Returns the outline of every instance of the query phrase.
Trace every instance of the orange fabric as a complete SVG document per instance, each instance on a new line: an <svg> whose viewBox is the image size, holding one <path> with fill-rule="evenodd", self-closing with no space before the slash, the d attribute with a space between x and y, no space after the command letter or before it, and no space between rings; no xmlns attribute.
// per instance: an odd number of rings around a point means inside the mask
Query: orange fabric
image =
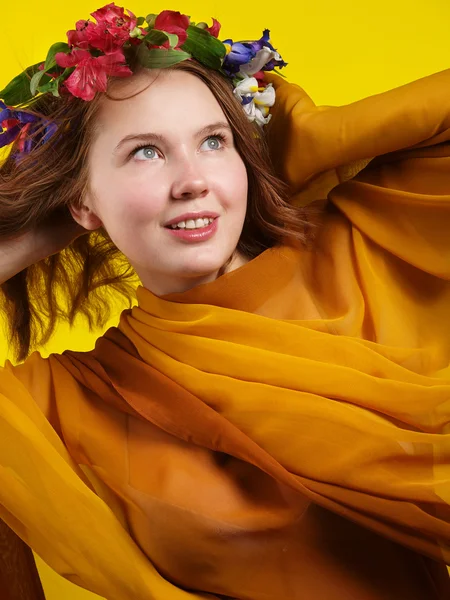
<svg viewBox="0 0 450 600"><path fill-rule="evenodd" d="M445 562L450 563L450 142L449 118L450 70L393 91L341 108L315 108L302 89L274 78L279 95L270 134L272 151L297 203L329 197L312 249L282 246L267 251L241 268L186 293L159 298L140 286L137 307L123 312L118 328L111 328L88 354L70 351L43 360L36 352L21 366L6 365L0 378L0 516L56 570L96 593L115 600L227 597L252 600L304 599L325 600L448 599L450 588Z"/></svg>

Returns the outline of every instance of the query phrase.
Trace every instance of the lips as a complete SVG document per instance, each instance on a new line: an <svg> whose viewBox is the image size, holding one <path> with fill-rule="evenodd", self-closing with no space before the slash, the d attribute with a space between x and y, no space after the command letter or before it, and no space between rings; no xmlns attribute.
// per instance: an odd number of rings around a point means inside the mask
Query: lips
<svg viewBox="0 0 450 600"><path fill-rule="evenodd" d="M195 213L193 212L183 214L176 217L164 224L164 227L171 227L171 225L175 225L181 222L181 221L194 220L201 218L211 218L215 219L219 216L218 213L213 212L209 211L203 211Z"/></svg>
<svg viewBox="0 0 450 600"><path fill-rule="evenodd" d="M198 244L209 240L214 237L218 229L218 218L214 218L208 225L204 227L191 229L186 228L168 227L167 230L168 234L174 238L185 244Z"/></svg>

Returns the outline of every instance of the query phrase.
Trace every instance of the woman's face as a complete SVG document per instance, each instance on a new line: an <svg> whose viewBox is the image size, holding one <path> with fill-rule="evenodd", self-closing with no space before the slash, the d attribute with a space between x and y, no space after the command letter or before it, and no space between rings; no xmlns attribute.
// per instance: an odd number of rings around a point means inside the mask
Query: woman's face
<svg viewBox="0 0 450 600"><path fill-rule="evenodd" d="M75 220L88 229L95 229L103 225L116 246L126 255L145 287L158 295L183 291L216 278L220 269L234 252L241 234L247 206L247 176L245 166L233 144L233 136L221 107L208 87L191 73L175 71L144 72L129 82L123 95L127 96L151 83L144 91L129 99L116 101L104 97L97 123L98 129L89 156L90 192L81 209L71 208ZM236 256L228 270L246 262L242 256Z"/></svg>

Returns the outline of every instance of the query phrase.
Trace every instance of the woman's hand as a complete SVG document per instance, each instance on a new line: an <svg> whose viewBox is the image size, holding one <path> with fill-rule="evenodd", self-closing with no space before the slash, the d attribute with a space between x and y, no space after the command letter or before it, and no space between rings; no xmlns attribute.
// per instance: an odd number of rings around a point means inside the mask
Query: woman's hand
<svg viewBox="0 0 450 600"><path fill-rule="evenodd" d="M38 227L24 235L22 239L25 247L29 251L29 257L33 259L31 264L37 262L61 251L72 243L77 238L90 232L77 223L68 212L60 212L54 215Z"/></svg>
<svg viewBox="0 0 450 600"><path fill-rule="evenodd" d="M0 283L2 283L29 266L61 251L79 237L90 232L74 221L68 210L57 212L39 226L15 238L6 240L0 240Z"/></svg>

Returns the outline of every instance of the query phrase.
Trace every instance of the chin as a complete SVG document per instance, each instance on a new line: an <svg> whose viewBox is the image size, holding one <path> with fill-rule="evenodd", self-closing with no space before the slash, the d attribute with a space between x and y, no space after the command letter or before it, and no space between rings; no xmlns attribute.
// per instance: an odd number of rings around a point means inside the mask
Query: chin
<svg viewBox="0 0 450 600"><path fill-rule="evenodd" d="M182 265L178 271L180 278L194 278L215 277L222 268L225 263L226 263L227 259L221 260L205 259L205 260L196 262L196 264Z"/></svg>
<svg viewBox="0 0 450 600"><path fill-rule="evenodd" d="M218 251L213 249L209 249L204 248L202 252L189 257L184 257L179 270L180 276L192 275L193 276L202 276L217 273L229 259L235 250L233 249Z"/></svg>

